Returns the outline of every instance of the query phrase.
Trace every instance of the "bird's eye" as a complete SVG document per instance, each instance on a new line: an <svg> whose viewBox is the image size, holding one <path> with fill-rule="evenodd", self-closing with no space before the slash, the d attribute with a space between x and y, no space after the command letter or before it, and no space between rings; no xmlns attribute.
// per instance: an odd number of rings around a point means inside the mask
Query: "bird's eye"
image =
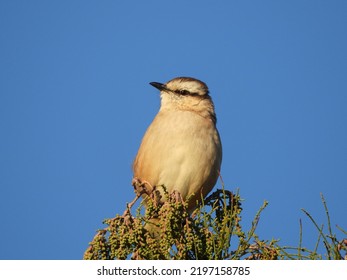
<svg viewBox="0 0 347 280"><path fill-rule="evenodd" d="M187 90L179 90L178 93L182 95L187 95L191 93Z"/></svg>

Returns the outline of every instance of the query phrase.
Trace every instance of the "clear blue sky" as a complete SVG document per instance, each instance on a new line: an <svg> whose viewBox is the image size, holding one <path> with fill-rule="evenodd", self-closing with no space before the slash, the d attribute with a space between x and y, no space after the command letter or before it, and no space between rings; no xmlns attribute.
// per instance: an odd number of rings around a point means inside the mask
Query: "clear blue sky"
<svg viewBox="0 0 347 280"><path fill-rule="evenodd" d="M228 189L239 190L244 200L243 224L248 229L252 219L265 199L270 203L260 221L258 232L260 239L281 239L281 245L299 245L299 218L303 220L303 244L311 249L316 242L317 232L300 209L305 208L321 223L326 223L320 193L324 194L330 210L333 228L337 224L346 230L347 164L347 1L213 1L81 1L0 1L0 238L1 242L0 259L80 259L103 219L124 211L125 206L133 197L131 164L144 133L159 108L159 93L147 83L154 81L165 82L177 76L190 76L206 81L215 104L224 152L221 174Z"/></svg>

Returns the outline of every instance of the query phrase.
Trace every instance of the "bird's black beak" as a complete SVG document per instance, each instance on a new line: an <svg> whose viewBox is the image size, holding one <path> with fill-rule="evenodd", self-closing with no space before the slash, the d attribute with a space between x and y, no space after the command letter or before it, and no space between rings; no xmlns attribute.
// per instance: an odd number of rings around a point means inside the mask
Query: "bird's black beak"
<svg viewBox="0 0 347 280"><path fill-rule="evenodd" d="M164 84L156 82L150 82L150 86L151 85L161 91L166 89L166 86Z"/></svg>

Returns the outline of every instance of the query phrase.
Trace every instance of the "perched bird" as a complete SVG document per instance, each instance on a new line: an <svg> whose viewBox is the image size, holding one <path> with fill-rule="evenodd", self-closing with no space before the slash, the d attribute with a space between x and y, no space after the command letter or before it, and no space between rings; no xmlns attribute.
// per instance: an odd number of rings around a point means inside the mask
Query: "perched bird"
<svg viewBox="0 0 347 280"><path fill-rule="evenodd" d="M156 186L164 185L169 194L175 191L179 192L183 201L190 196L188 211L192 212L197 207L197 203L211 191L218 179L222 158L222 149L220 137L216 127L216 116L213 103L207 85L202 81L188 77L177 77L164 84L152 81L150 85L160 90L161 102L160 110L148 128L145 134L133 164L134 177L133 182L145 182L150 189Z"/></svg>

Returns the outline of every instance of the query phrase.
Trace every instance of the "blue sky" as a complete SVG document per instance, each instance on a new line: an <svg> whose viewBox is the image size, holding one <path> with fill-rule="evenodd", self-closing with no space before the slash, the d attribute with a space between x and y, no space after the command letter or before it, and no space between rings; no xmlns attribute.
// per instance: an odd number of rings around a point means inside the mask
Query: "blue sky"
<svg viewBox="0 0 347 280"><path fill-rule="evenodd" d="M270 201L260 220L258 234L261 239L280 239L282 245L299 245L299 219L303 220L303 245L313 249L318 233L300 209L304 208L314 216L319 224L326 223L320 192L326 197L334 229L337 224L346 230L347 164L347 1L341 1L181 1L14 1L0 1L0 238L1 242L0 259L80 259L103 219L124 211L125 204L133 198L131 165L143 135L159 108L159 93L147 83L154 81L165 82L177 76L191 76L207 82L215 104L223 147L222 177L228 189L239 191L244 200L243 224L246 229L264 200Z"/></svg>

